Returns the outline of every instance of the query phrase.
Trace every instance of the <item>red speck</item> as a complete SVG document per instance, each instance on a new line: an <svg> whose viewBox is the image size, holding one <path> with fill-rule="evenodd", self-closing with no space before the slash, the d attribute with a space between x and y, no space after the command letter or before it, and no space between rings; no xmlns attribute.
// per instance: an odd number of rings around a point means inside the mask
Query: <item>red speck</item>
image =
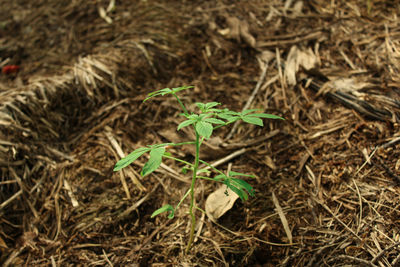
<svg viewBox="0 0 400 267"><path fill-rule="evenodd" d="M8 75L13 73L17 73L19 71L20 67L17 65L7 65L2 68L2 73Z"/></svg>

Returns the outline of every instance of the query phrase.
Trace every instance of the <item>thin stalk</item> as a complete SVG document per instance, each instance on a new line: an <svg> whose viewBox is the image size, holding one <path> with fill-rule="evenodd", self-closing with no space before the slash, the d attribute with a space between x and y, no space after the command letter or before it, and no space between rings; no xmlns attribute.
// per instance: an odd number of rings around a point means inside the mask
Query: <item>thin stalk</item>
<svg viewBox="0 0 400 267"><path fill-rule="evenodd" d="M182 198L175 208L175 210L177 210L181 204L186 198L189 194L190 193L190 189L189 189Z"/></svg>
<svg viewBox="0 0 400 267"><path fill-rule="evenodd" d="M208 180L216 182L221 182L217 180L216 180L213 178L211 178L203 176L197 176L197 180L198 179Z"/></svg>
<svg viewBox="0 0 400 267"><path fill-rule="evenodd" d="M189 145L195 144L195 142L193 141L187 141L189 142L174 143L170 143L167 145L174 146Z"/></svg>
<svg viewBox="0 0 400 267"><path fill-rule="evenodd" d="M183 163L192 167L193 165L193 164L188 162L184 160L182 160L178 158L172 157L174 156L169 156L164 154L163 157L174 160L178 162L179 162Z"/></svg>
<svg viewBox="0 0 400 267"><path fill-rule="evenodd" d="M226 121L225 124L221 124L214 126L213 130L214 128L214 130L228 125L232 123L236 122L240 120L240 118L237 119L233 121Z"/></svg>
<svg viewBox="0 0 400 267"><path fill-rule="evenodd" d="M199 160L200 162L206 165L218 173L224 175L224 173L216 168L210 164L202 160Z"/></svg>
<svg viewBox="0 0 400 267"><path fill-rule="evenodd" d="M191 226L189 240L185 251L186 255L189 251L194 239L194 235L195 229L196 220L195 215L193 211L195 198L194 193L195 184L197 176L197 171L199 166L200 146L200 137L196 130L196 142L195 140L196 149L195 160L193 168L193 173L191 185L190 190L190 197L191 197L190 201L189 214L191 218Z"/></svg>
<svg viewBox="0 0 400 267"><path fill-rule="evenodd" d="M202 209L196 206L195 208L205 214L207 213Z"/></svg>
<svg viewBox="0 0 400 267"><path fill-rule="evenodd" d="M186 108L177 95L173 93L174 96L178 102L180 106L186 115L187 115L189 114Z"/></svg>

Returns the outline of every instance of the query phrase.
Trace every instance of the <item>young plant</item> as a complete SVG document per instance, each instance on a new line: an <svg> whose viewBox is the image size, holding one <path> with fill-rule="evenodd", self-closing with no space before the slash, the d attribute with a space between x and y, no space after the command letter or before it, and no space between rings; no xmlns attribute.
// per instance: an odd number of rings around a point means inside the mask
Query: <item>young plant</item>
<svg viewBox="0 0 400 267"><path fill-rule="evenodd" d="M261 113L256 113L257 109L245 110L241 112L237 112L226 109L221 109L215 108L221 104L216 102L204 103L196 103L199 113L190 113L177 95L178 92L186 89L193 88L193 86L186 86L171 89L167 88L150 93L144 102L154 97L158 96L171 95L175 97L183 112L181 115L186 119L178 125L177 130L190 126L193 127L195 134L195 140L179 143L167 143L151 145L139 148L135 150L127 156L116 163L114 171L118 171L127 166L144 154L149 153L149 159L142 168L141 175L145 176L156 170L160 165L163 158L171 159L186 164L182 170L184 174L191 170L192 175L191 186L175 207L169 204L165 205L153 212L152 217L168 211L168 218L172 219L175 212L186 198L190 196L189 214L191 219L191 227L189 239L186 249L187 254L193 241L196 221L194 212L195 204L195 199L194 194L196 181L198 178L223 183L235 193L244 201L248 199L248 195L254 196L254 189L246 182L238 177L253 177L255 176L232 171L226 174L204 161L200 160L200 148L204 139L208 139L216 129L241 120L247 123L263 126L262 118L275 119L284 119L276 115ZM173 157L170 153L166 152L166 147L188 145L195 145L195 157L193 163ZM201 162L217 174L213 177L203 176L199 174L203 173L210 173L205 169L198 169Z"/></svg>

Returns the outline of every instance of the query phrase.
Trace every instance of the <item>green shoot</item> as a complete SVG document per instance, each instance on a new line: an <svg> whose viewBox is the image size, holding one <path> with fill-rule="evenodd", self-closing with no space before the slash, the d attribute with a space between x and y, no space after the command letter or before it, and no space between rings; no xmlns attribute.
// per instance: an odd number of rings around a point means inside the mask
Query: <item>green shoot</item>
<svg viewBox="0 0 400 267"><path fill-rule="evenodd" d="M173 95L176 99L183 112L181 115L186 119L177 126L178 131L185 127L193 127L195 134L195 140L179 143L167 143L151 145L136 149L127 156L118 161L114 167L114 171L118 171L126 167L136 160L144 154L149 153L150 157L143 167L141 173L142 177L148 175L155 171L161 164L163 158L171 159L186 165L181 171L185 174L191 171L192 175L191 186L175 207L169 204L163 206L152 213L151 218L163 213L167 212L169 220L174 218L175 212L187 197L190 196L189 214L191 219L191 223L190 234L185 253L188 253L193 242L196 219L194 212L194 208L201 210L199 207L195 207L194 200L195 185L197 179L201 179L213 181L225 184L229 188L243 201L247 200L249 196L254 196L254 190L251 185L238 177L247 177L252 178L255 176L247 174L231 171L227 174L217 169L208 163L200 159L200 148L203 140L210 138L214 130L235 122L241 120L247 123L263 127L263 119L284 119L276 115L261 113L256 109L245 110L241 112L237 112L226 109L221 109L215 108L221 104L217 102L201 103L196 103L197 108L199 109L199 113L190 113L177 95L180 91L194 87L192 86L185 86L176 88L166 88L150 93L144 102L154 97L158 96ZM189 144L194 145L196 150L193 164L172 156L165 151L167 146L180 146ZM199 163L202 163L218 174L214 178L200 175L212 173L205 169L199 169Z"/></svg>

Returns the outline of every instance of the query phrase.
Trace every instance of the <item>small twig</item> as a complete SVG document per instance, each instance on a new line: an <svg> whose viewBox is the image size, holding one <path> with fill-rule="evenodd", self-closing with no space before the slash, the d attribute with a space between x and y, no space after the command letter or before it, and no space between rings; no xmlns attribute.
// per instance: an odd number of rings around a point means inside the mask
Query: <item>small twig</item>
<svg viewBox="0 0 400 267"><path fill-rule="evenodd" d="M360 209L359 214L360 212L359 216L359 220L358 224L357 231L356 233L358 234L360 230L361 226L362 219L363 215L363 211L362 200L361 194L357 184L354 178L352 178L352 182L354 183L359 200L359 211Z"/></svg>
<svg viewBox="0 0 400 267"><path fill-rule="evenodd" d="M333 218L341 224L351 233L359 240L362 241L362 238L357 235L352 229L336 216L327 205L323 203L318 199L316 197L312 196L312 199L317 203L320 205L333 216Z"/></svg>
<svg viewBox="0 0 400 267"><path fill-rule="evenodd" d="M323 33L320 31L315 31L317 32L312 32L304 36L297 37L289 40L281 40L262 42L257 43L259 48L274 47L280 47L297 44L305 41L308 40L318 39Z"/></svg>
<svg viewBox="0 0 400 267"><path fill-rule="evenodd" d="M138 251L140 251L145 245L151 241L154 236L164 228L167 224L167 222L160 226L151 233L142 243L133 249L125 256L129 258L130 256Z"/></svg>
<svg viewBox="0 0 400 267"><path fill-rule="evenodd" d="M400 142L400 137L398 137L382 145L381 146L381 147L386 148L390 146L394 145Z"/></svg>
<svg viewBox="0 0 400 267"><path fill-rule="evenodd" d="M393 265L391 266L399 266L397 265L400 261L400 252L399 255L393 260L391 264Z"/></svg>
<svg viewBox="0 0 400 267"><path fill-rule="evenodd" d="M249 150L245 148L243 148L241 149L236 151L227 156L216 161L210 164L214 167L216 167L227 162L232 159L238 156L243 154ZM202 167L199 169L210 169L210 167L206 166L208 167Z"/></svg>
<svg viewBox="0 0 400 267"><path fill-rule="evenodd" d="M109 260L107 255L104 249L102 249L103 254L106 262L112 267L114 267L114 266L110 260Z"/></svg>
<svg viewBox="0 0 400 267"><path fill-rule="evenodd" d="M381 257L382 257L385 252L392 249L393 248L400 245L400 241L398 242L397 242L388 247L387 247L379 252L371 261L371 264L373 264Z"/></svg>
<svg viewBox="0 0 400 267"><path fill-rule="evenodd" d="M280 55L279 48L276 47L276 55L278 71L280 81L282 90L282 96L284 104L285 109L286 108L288 107L286 95L286 84L285 80L283 76L283 72L282 67Z"/></svg>
<svg viewBox="0 0 400 267"><path fill-rule="evenodd" d="M224 266L229 267L229 265L226 261L222 251L218 243L212 239L211 238L201 237L200 237L201 239L206 240L210 242L214 245L216 251L219 255L221 258L222 263L224 263Z"/></svg>
<svg viewBox="0 0 400 267"><path fill-rule="evenodd" d="M285 215L281 207L277 198L274 193L273 191L272 194L272 199L277 211L283 226L286 234L288 238L290 246L293 242L293 239L292 234Z"/></svg>
<svg viewBox="0 0 400 267"><path fill-rule="evenodd" d="M378 267L378 266L366 260L362 259L347 255L339 255L332 259L333 260L338 259L349 260L357 263L366 265L367 266L374 267Z"/></svg>
<svg viewBox="0 0 400 267"><path fill-rule="evenodd" d="M51 256L50 257L52 267L57 267L55 260L53 255Z"/></svg>
<svg viewBox="0 0 400 267"><path fill-rule="evenodd" d="M7 267L11 265L13 266L15 265L12 265L14 261L18 256L20 254L21 254L26 247L24 246L23 246L18 249L13 250L7 259L4 261L2 266L5 267Z"/></svg>
<svg viewBox="0 0 400 267"><path fill-rule="evenodd" d="M386 165L381 158L377 157L378 160L380 164L378 164L373 161L372 160L373 165L385 171L390 177L394 178L397 182L398 183L400 183L400 177L397 175L392 171Z"/></svg>
<svg viewBox="0 0 400 267"><path fill-rule="evenodd" d="M73 207L75 208L79 206L79 203L76 198L74 194L70 185L66 179L63 179L63 184L65 189L66 189L68 196L69 196Z"/></svg>
<svg viewBox="0 0 400 267"><path fill-rule="evenodd" d="M378 148L377 146L371 153L366 160L362 165L356 172L354 176L355 176L364 168L367 163L371 161L371 159L377 150Z"/></svg>
<svg viewBox="0 0 400 267"><path fill-rule="evenodd" d="M198 228L194 239L194 243L196 243L201 234L203 227L205 218L205 214L206 213L202 212L202 215L200 220L198 224Z"/></svg>
<svg viewBox="0 0 400 267"><path fill-rule="evenodd" d="M287 247L291 246L298 245L298 243L293 243L289 244L285 243L276 243L263 240L255 237L251 237L251 239L253 239L265 244L267 244L273 246Z"/></svg>
<svg viewBox="0 0 400 267"><path fill-rule="evenodd" d="M147 193L145 196L135 203L130 207L123 212L117 217L120 219L122 219L129 215L132 211L136 210L141 205L150 197L152 193L154 193L160 184L161 183L157 183L153 188L151 192Z"/></svg>
<svg viewBox="0 0 400 267"><path fill-rule="evenodd" d="M23 190L21 188L20 190L8 199L2 203L0 205L0 210L1 210L9 204L14 200L20 196L22 194Z"/></svg>

